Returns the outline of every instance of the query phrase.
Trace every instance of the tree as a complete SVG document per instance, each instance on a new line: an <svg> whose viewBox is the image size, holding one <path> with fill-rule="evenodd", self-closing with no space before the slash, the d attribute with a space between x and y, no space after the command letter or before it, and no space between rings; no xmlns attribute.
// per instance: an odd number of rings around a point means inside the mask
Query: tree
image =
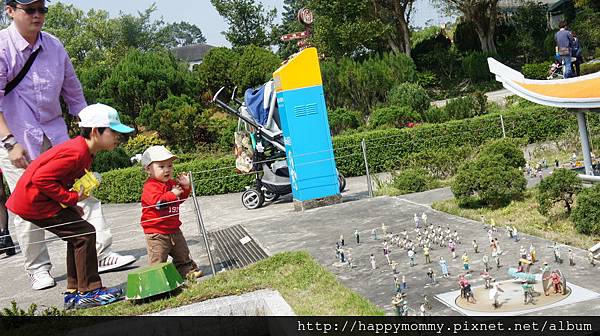
<svg viewBox="0 0 600 336"><path fill-rule="evenodd" d="M383 41L391 28L379 19L372 16L369 12L370 2L363 0L310 0L309 7L314 13L315 18L311 42L322 53L327 57L338 59L344 56L357 57L380 50Z"/></svg>
<svg viewBox="0 0 600 336"><path fill-rule="evenodd" d="M254 0L210 0L213 5L229 26L227 31L222 33L234 48L251 45L263 47L271 45L272 41L273 21L276 16L277 10L274 8L269 10L265 10L262 4L258 3Z"/></svg>
<svg viewBox="0 0 600 336"><path fill-rule="evenodd" d="M426 90L418 84L414 83L406 82L400 84L392 89L387 100L388 104L394 106L405 106L422 115L430 107L431 101Z"/></svg>
<svg viewBox="0 0 600 336"><path fill-rule="evenodd" d="M508 138L501 138L503 139L494 140L486 144L479 153L479 157L488 156L500 157L498 164L505 165L514 168L521 168L525 166L526 162L523 152L520 148L516 139Z"/></svg>
<svg viewBox="0 0 600 336"><path fill-rule="evenodd" d="M297 16L299 10L308 6L309 0L284 0L283 8L282 23L276 27L275 37L276 37L278 49L277 53L281 59L286 59L291 55L298 52L299 48L296 44L297 40L287 41L285 42L280 40L279 37L285 34L304 31L305 27L298 21Z"/></svg>
<svg viewBox="0 0 600 336"><path fill-rule="evenodd" d="M498 17L497 5L499 0L431 0L440 5L449 13L453 13L460 12L464 16L466 20L473 22L481 44L482 51L485 52L497 53L494 38L495 34L497 15Z"/></svg>
<svg viewBox="0 0 600 336"><path fill-rule="evenodd" d="M544 55L543 50L543 43L547 33L547 5L537 2L527 0L524 4L520 5L515 13L510 17L516 29L516 33L518 50L525 56L525 63L530 63L531 59L541 59L540 55Z"/></svg>
<svg viewBox="0 0 600 336"><path fill-rule="evenodd" d="M414 123L420 121L420 115L407 106L394 106L390 107L386 107L375 109L371 114L369 118L368 124L370 128L400 128L408 126L410 123Z"/></svg>
<svg viewBox="0 0 600 336"><path fill-rule="evenodd" d="M372 0L371 3L374 19L378 19L389 26L391 29L386 30L386 34L385 36L390 49L396 53L401 52L410 57L411 55L410 27L410 20L413 9L414 0Z"/></svg>
<svg viewBox="0 0 600 336"><path fill-rule="evenodd" d="M547 215L552 207L557 203L564 202L567 214L571 213L574 197L578 192L582 190L582 181L577 177L577 173L571 170L563 169L555 169L552 174L541 181L539 185L539 191L537 198L539 206L538 210L543 215Z"/></svg>
<svg viewBox="0 0 600 336"><path fill-rule="evenodd" d="M211 96L224 86L232 90L235 85L235 80L236 80L234 72L238 65L240 55L231 49L224 47L218 47L210 50L203 60L203 62L195 68L194 73L198 78L204 88Z"/></svg>
<svg viewBox="0 0 600 336"><path fill-rule="evenodd" d="M233 72L234 84L243 92L247 89L261 85L270 80L273 76L273 72L278 68L281 63L281 61L277 55L266 49L250 45L252 46L246 46L241 49L241 54L239 58L237 66Z"/></svg>
<svg viewBox="0 0 600 336"><path fill-rule="evenodd" d="M359 128L360 122L361 116L359 112L354 111L343 108L339 108L328 111L328 120L331 132L336 135L346 130Z"/></svg>
<svg viewBox="0 0 600 336"><path fill-rule="evenodd" d="M482 156L472 161L465 163L459 170L451 187L451 189L460 206L488 205L495 208L507 205L512 200L521 196L526 186L526 180L522 173L519 169L502 164L503 159L500 155L494 156Z"/></svg>
<svg viewBox="0 0 600 336"><path fill-rule="evenodd" d="M600 234L600 184L595 184L593 187L584 189L577 195L576 201L577 205L572 211L571 218L577 230L581 233L588 235L593 234L597 235Z"/></svg>
<svg viewBox="0 0 600 336"><path fill-rule="evenodd" d="M393 177L392 183L393 187L399 190L399 193L402 194L426 191L438 187L439 185L438 181L428 173L425 169L419 168L410 168L402 171Z"/></svg>
<svg viewBox="0 0 600 336"><path fill-rule="evenodd" d="M200 28L195 25L191 24L187 22L182 21L178 23L172 23L167 25L160 30L159 35L164 35L168 36L168 40L173 41L173 47L180 47L189 45L194 44L202 43L206 43L206 39L203 34Z"/></svg>
<svg viewBox="0 0 600 336"><path fill-rule="evenodd" d="M187 93L191 90L189 85L191 76L184 65L177 62L173 55L167 51L161 52L145 52L137 50L130 50L119 63L114 66L109 75L100 85L100 100L111 104L121 112L124 123L133 123L136 129L140 112L145 105L154 110L158 102L164 100L170 95L179 95Z"/></svg>

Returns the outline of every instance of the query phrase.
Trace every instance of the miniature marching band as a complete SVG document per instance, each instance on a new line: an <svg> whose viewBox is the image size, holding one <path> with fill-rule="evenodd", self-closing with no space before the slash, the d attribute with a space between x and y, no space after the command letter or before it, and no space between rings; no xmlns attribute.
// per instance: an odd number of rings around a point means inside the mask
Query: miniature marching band
<svg viewBox="0 0 600 336"><path fill-rule="evenodd" d="M407 316L410 312L424 316L431 307L428 296L424 294L417 311L409 308L407 300L408 293L407 272L399 268L403 263L391 259L391 248L395 251L405 251L409 267L419 266L416 262L417 254L422 253L425 272L424 288L438 285L436 273L431 265L434 253L442 278L450 278L450 267L443 255L445 250L441 247L447 247L454 268L462 261L462 274L458 274L458 285L461 294L459 299L468 304L473 304L477 301L469 279L481 261L482 270L479 274L484 289L488 291L489 301L494 309L500 309L504 302L501 298L505 290L492 274L491 261L495 265L497 270L502 268L500 258L503 254L497 234L496 224L492 218L487 228L485 217L480 217L488 237L490 250L480 249L476 239L472 239L472 252L482 257L471 260L468 249L461 249L462 257L456 262L458 246L461 242L459 233L448 226L444 229L428 220L428 215L424 211L420 216L415 212L413 218L415 226L414 231L403 228L394 233L383 222L381 226L382 238L378 237L378 228L371 228L371 240L362 244L366 246L372 246L371 241L382 239L381 246L389 268L382 268L382 273L391 271L395 290L392 305L399 316ZM523 305L535 304L534 297L539 294L534 291L535 274L530 273L532 264L538 261L537 251L533 243L528 245L520 245L518 249L511 247L509 251L518 251L515 262L516 268L509 268L508 272L518 283L522 292ZM568 291L564 277L560 270L551 268L546 261L540 269L543 283L541 288L546 296L550 295L552 287L555 294L564 294ZM336 243L336 260L350 269L355 267L354 259L350 247L346 247L344 235L340 234L339 239ZM556 264L562 263L560 245L555 241L550 247ZM506 225L507 236L515 242L519 242L518 229L513 225ZM368 253L371 270L377 270L376 253ZM590 249L586 256L590 265L594 268L596 255ZM572 249L568 249L569 266L575 266L575 254ZM353 234L357 246L361 246L359 229L355 228ZM366 247L356 247L356 252ZM402 256L395 254L395 259Z"/></svg>

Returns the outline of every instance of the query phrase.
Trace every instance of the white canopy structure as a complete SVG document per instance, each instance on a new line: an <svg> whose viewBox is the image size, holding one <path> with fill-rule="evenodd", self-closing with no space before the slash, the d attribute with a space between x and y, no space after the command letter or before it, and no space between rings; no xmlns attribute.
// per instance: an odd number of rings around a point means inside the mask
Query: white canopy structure
<svg viewBox="0 0 600 336"><path fill-rule="evenodd" d="M527 100L543 105L570 109L577 114L578 123L586 174L579 177L586 180L600 181L600 177L595 177L592 165L585 112L591 109L600 108L600 72L578 77L558 80L534 80L525 78L523 74L503 64L492 58L488 58L488 63L490 70L503 85L506 89Z"/></svg>

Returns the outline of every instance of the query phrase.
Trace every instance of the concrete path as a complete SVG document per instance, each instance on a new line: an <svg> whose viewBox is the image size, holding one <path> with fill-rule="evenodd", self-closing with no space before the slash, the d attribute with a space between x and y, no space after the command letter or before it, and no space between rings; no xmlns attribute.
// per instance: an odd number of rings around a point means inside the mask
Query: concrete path
<svg viewBox="0 0 600 336"><path fill-rule="evenodd" d="M300 212L294 212L289 195L258 210L248 211L240 203L241 193L198 198L207 230L211 231L240 224L271 253L299 250L307 250L324 266L336 275L344 285L360 293L376 304L391 312L390 302L394 291L392 274L383 257L381 241L371 241L370 236L371 229L385 223L392 232L414 229L412 218L414 213L427 212L431 223L458 230L463 240L477 239L481 250L485 250L487 236L481 224L465 219L432 210L429 206L432 202L453 197L448 188L397 197L367 198L366 177L349 178L343 204ZM6 307L15 299L23 309L34 303L42 306L62 306L62 292L66 287L65 248L63 241L55 241L47 244L54 266L52 272L58 282L56 287L42 291L35 291L30 288L29 280L23 270L21 255L0 258L0 307ZM147 264L146 249L142 231L139 226L140 204L110 204L103 207L114 237L113 250L123 253L132 254L139 258L129 270ZM406 253L392 246L391 259L400 262L399 271L406 275L409 286L408 301L411 308L417 308L424 293L428 294L434 306L433 313L447 315L457 313L432 299L434 295L456 289L455 278L440 281L439 286L424 288L426 269L431 266L439 275L438 264L424 265L422 255L417 256L418 266L408 267ZM189 199L181 207L182 228L190 246L192 255L207 274L211 272L191 203ZM590 269L584 259L586 252L577 250L578 262L576 267L561 266L571 282L600 293L597 269ZM509 254L502 257L504 264L514 266L520 243L527 247L531 242L535 245L541 258L549 258L552 250L545 247L552 243L535 237L526 237L518 244L501 237L502 248ZM344 235L355 261L356 268L350 269L336 262L334 248L340 234ZM586 313L600 312L600 299L562 308L554 308L553 313L572 315ZM103 284L110 286L125 285L128 270L102 274ZM432 259L436 259L442 254L449 262L451 273L457 275L462 264L457 260L451 262L447 248L437 248L432 253ZM481 269L481 253L476 255L469 251L475 269ZM372 252L376 256L378 270L370 271L369 256ZM362 244L357 245L352 241L355 227L361 234ZM500 279L507 279L505 266L495 275ZM471 247L470 243L463 243L459 248L460 253Z"/></svg>

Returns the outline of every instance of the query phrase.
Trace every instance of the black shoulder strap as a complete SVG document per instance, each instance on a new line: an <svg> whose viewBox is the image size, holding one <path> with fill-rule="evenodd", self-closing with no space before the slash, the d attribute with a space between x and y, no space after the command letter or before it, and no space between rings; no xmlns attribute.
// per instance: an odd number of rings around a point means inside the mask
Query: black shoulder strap
<svg viewBox="0 0 600 336"><path fill-rule="evenodd" d="M30 69L38 54L42 48L38 46L38 49L33 52L29 57L26 62L24 66L14 79L10 81L5 87L4 92L4 96L8 95L22 80Z"/></svg>

